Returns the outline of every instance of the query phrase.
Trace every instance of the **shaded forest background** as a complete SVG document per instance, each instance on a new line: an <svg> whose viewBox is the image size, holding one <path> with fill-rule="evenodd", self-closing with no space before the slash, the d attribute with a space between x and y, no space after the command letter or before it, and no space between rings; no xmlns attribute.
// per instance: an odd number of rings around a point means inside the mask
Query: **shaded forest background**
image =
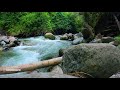
<svg viewBox="0 0 120 90"><path fill-rule="evenodd" d="M93 37L97 34L100 33L104 35L105 36L118 36L120 32L120 28L119 23L120 13L118 12L0 12L0 33L3 34L15 36L20 37L28 37L32 36L43 35L48 32L55 34L73 33L82 32L86 27L87 29L85 33L87 33L90 35L91 33L94 34Z"/></svg>

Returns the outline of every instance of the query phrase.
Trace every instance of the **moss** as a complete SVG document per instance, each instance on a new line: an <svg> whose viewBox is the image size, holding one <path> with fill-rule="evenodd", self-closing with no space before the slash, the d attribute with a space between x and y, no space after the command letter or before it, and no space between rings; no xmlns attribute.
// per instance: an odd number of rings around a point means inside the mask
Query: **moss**
<svg viewBox="0 0 120 90"><path fill-rule="evenodd" d="M119 66L120 68L120 53L119 48L118 50L115 46L108 44L98 43L100 44L94 43L96 44L82 44L71 47L65 51L64 55L63 56L62 68L63 69L65 73L69 73L73 71L73 72L77 71L80 72L84 72L90 74L94 77L103 78L107 78L111 76L113 74L119 71L120 70Z"/></svg>

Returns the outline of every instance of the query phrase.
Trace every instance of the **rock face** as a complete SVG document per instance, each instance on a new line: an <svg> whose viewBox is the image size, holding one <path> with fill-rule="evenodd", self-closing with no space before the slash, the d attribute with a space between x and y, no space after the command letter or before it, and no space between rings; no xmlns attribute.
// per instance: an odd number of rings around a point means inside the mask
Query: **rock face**
<svg viewBox="0 0 120 90"><path fill-rule="evenodd" d="M120 70L120 50L114 46L110 44L102 43L91 43L87 44L81 44L71 47L65 51L63 57L63 61L61 65L62 68L65 73L76 72L76 71L79 72L84 72L89 74L93 76L94 77L103 78L107 78L109 77Z"/></svg>
<svg viewBox="0 0 120 90"><path fill-rule="evenodd" d="M52 39L50 40L55 40L55 36L51 33L46 33L45 36L45 38Z"/></svg>

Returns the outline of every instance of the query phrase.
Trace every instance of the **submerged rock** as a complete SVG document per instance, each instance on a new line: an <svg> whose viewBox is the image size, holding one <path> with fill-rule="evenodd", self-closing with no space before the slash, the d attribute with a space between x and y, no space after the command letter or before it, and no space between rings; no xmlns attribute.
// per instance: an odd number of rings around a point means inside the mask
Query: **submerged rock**
<svg viewBox="0 0 120 90"><path fill-rule="evenodd" d="M62 69L63 69L64 73L77 72L84 72L89 74L93 76L93 77L106 78L110 77L112 75L120 70L120 50L114 46L109 44L103 43L91 43L87 44L81 44L74 46L73 46L66 50L63 56L63 61L61 65Z"/></svg>

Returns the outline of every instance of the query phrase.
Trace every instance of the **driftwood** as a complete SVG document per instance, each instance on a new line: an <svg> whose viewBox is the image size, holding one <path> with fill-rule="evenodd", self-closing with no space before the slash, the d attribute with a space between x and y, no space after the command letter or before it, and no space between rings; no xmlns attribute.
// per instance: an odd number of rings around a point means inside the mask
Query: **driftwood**
<svg viewBox="0 0 120 90"><path fill-rule="evenodd" d="M9 74L18 72L31 71L36 69L45 67L59 64L60 62L61 64L62 58L63 57L60 57L51 59L47 60L41 61L35 63L27 64L16 66L4 66L0 67L0 74Z"/></svg>

